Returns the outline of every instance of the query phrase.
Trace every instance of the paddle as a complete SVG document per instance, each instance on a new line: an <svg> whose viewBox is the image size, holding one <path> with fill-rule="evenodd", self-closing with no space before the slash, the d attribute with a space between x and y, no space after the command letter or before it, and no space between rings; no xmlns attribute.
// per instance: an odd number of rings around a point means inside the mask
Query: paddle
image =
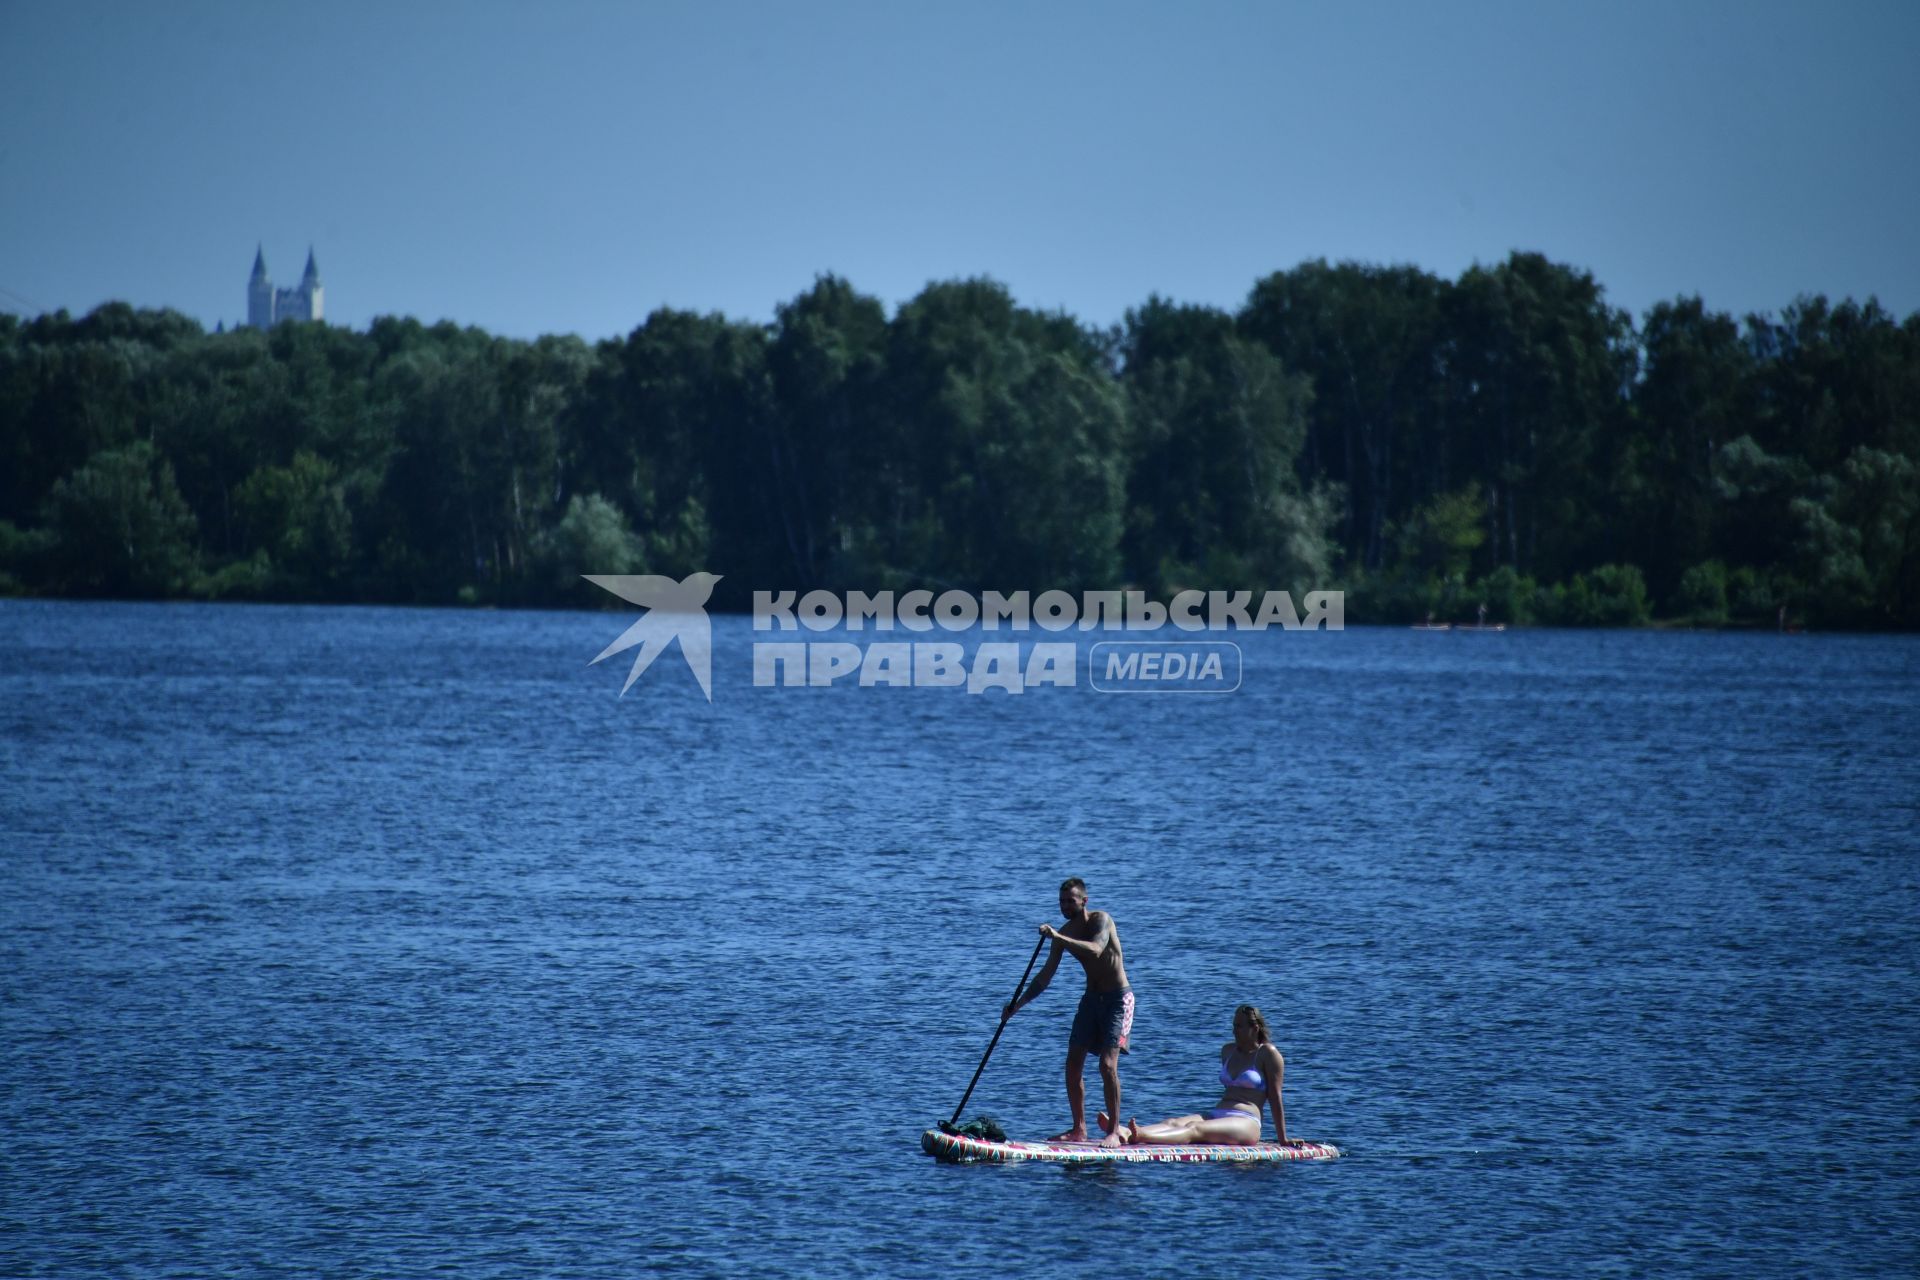
<svg viewBox="0 0 1920 1280"><path fill-rule="evenodd" d="M1009 1019L1004 1009L999 1024L976 1070L951 1119L940 1124L942 1131L952 1133ZM1043 934L1037 942L1026 968L1017 984L1010 1004L1017 1002L1043 946L1049 940Z"/></svg>

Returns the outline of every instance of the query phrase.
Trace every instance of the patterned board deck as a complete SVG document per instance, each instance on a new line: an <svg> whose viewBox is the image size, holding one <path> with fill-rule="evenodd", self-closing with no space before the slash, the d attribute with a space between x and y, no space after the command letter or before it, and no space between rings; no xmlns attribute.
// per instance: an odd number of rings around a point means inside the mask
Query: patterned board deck
<svg viewBox="0 0 1920 1280"><path fill-rule="evenodd" d="M1268 1162L1336 1159L1342 1154L1336 1146L1322 1143L1304 1143L1292 1147L1269 1142L1250 1146L1207 1144L1105 1148L1091 1143L1067 1143L1011 1141L1003 1143L928 1129L922 1136L923 1150L941 1160L960 1162L1046 1162L1075 1164L1116 1163Z"/></svg>

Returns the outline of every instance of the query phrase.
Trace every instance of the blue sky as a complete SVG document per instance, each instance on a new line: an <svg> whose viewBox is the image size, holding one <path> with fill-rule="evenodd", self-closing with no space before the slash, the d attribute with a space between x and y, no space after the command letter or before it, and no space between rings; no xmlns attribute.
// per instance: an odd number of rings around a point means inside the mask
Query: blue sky
<svg viewBox="0 0 1920 1280"><path fill-rule="evenodd" d="M1878 298L1901 315L1920 308L1920 4L1717 3L1039 4L121 3L0 0L0 308L83 312L108 299L179 309L211 325L244 316L244 284L258 243L278 284L292 285L313 245L333 322L361 327L380 313L451 319L505 334L622 335L662 304L761 320L827 270L894 304L935 280L985 273L1007 283L1021 302L1110 323L1152 294L1233 308L1260 276L1313 257L1411 263L1448 276L1521 247L1588 269L1636 316L1657 300L1695 292L1722 311L1777 310L1802 293Z"/></svg>

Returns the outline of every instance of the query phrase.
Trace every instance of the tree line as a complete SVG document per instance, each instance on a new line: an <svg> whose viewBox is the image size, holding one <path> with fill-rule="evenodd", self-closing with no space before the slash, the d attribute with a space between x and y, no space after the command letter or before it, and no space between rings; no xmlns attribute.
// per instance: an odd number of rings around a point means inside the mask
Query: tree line
<svg viewBox="0 0 1920 1280"><path fill-rule="evenodd" d="M1690 297L1656 305L1636 325L1586 272L1522 252L1449 281L1413 267L1310 261L1259 280L1238 312L1150 298L1110 329L1018 306L998 282L936 282L893 312L840 277L823 276L763 324L663 308L621 340L503 339L475 329L383 316L362 332L312 323L210 334L189 317L109 303L86 316L0 317L0 591L51 595L540 605L589 603L581 572L723 573L717 604L742 608L753 589L969 589L1346 589L1351 622L1474 616L1519 623L1761 625L1897 628L1920 626L1920 318L1815 296L1739 321Z"/></svg>

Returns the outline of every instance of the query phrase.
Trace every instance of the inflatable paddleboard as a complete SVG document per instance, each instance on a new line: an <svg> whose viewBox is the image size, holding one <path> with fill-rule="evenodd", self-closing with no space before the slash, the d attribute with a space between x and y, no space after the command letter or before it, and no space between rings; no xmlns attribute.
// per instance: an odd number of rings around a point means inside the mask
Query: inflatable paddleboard
<svg viewBox="0 0 1920 1280"><path fill-rule="evenodd" d="M1183 1163L1194 1162L1247 1163L1337 1159L1341 1153L1337 1147L1323 1143L1234 1145L1206 1144L1103 1147L1095 1143L994 1141L928 1129L921 1138L924 1151L938 1159L953 1162L1044 1162L1073 1164L1128 1163Z"/></svg>

